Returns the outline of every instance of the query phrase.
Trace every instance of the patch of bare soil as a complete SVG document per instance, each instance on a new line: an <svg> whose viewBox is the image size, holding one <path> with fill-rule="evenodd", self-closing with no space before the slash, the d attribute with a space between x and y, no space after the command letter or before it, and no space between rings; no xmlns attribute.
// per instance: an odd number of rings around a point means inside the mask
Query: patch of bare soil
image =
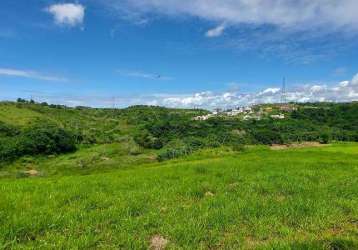
<svg viewBox="0 0 358 250"><path fill-rule="evenodd" d="M318 142L302 142L302 143L284 144L274 144L271 146L270 147L271 150L282 150L292 148L297 148L314 147L322 147L330 145L328 144L322 144Z"/></svg>
<svg viewBox="0 0 358 250"><path fill-rule="evenodd" d="M156 235L152 237L150 243L150 249L153 250L164 250L169 242L170 241L166 239L160 235Z"/></svg>
<svg viewBox="0 0 358 250"><path fill-rule="evenodd" d="M229 185L230 188L235 188L239 186L239 183L238 182L235 182L230 184Z"/></svg>
<svg viewBox="0 0 358 250"><path fill-rule="evenodd" d="M245 244L247 249L256 249L260 246L262 246L266 245L269 241L269 239L259 239L249 236L245 238Z"/></svg>
<svg viewBox="0 0 358 250"><path fill-rule="evenodd" d="M205 193L205 196L208 197L213 197L214 195L215 194L209 191Z"/></svg>
<svg viewBox="0 0 358 250"><path fill-rule="evenodd" d="M34 169L29 170L25 171L26 174L30 176L36 176L40 173L36 170Z"/></svg>

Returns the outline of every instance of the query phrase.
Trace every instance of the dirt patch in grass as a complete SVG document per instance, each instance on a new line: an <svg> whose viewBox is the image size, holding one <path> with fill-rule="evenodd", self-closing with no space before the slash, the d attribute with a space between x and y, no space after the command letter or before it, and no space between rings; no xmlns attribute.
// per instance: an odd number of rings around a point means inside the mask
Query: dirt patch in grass
<svg viewBox="0 0 358 250"><path fill-rule="evenodd" d="M34 169L29 170L25 171L25 175L26 174L30 176L36 176L40 173L36 170Z"/></svg>
<svg viewBox="0 0 358 250"><path fill-rule="evenodd" d="M261 247L268 244L270 240L268 239L261 240L253 237L251 236L247 236L245 239L245 245L246 249L258 249L256 248Z"/></svg>
<svg viewBox="0 0 358 250"><path fill-rule="evenodd" d="M205 193L205 196L208 197L213 197L214 195L215 194L209 191Z"/></svg>
<svg viewBox="0 0 358 250"><path fill-rule="evenodd" d="M234 189L238 187L239 187L240 184L237 182L233 182L235 183L230 183L229 186L230 189Z"/></svg>
<svg viewBox="0 0 358 250"><path fill-rule="evenodd" d="M318 142L302 142L302 143L284 144L274 144L271 146L270 147L271 150L283 150L293 148L297 148L314 147L324 147L329 145L331 144L322 144Z"/></svg>
<svg viewBox="0 0 358 250"><path fill-rule="evenodd" d="M166 239L160 235L156 235L152 237L150 243L150 249L153 250L164 250L169 242L170 241Z"/></svg>

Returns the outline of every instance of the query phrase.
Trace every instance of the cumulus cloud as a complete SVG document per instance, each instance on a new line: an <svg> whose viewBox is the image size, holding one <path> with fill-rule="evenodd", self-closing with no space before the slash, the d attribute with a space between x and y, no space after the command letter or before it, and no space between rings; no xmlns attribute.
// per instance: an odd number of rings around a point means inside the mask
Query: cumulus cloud
<svg viewBox="0 0 358 250"><path fill-rule="evenodd" d="M217 37L223 34L228 26L233 31L218 43L210 44L213 46L229 48L240 53L245 53L249 51L253 51L263 58L277 57L294 64L308 64L335 56L348 50L348 48L356 46L355 40L358 35L358 0L352 0L255 0L193 0L189 1L177 0L114 0L106 1L94 0L105 6L119 17L128 21L135 23L143 19L147 20L154 19L161 15L177 20L181 18L191 17L210 23L214 23L218 25L204 34L210 38Z"/></svg>
<svg viewBox="0 0 358 250"><path fill-rule="evenodd" d="M67 79L62 77L46 75L35 71L27 70L23 70L7 68L0 68L0 76L20 77L25 78L35 79L39 80L48 81L67 81Z"/></svg>
<svg viewBox="0 0 358 250"><path fill-rule="evenodd" d="M217 37L221 36L226 28L224 24L222 24L214 28L207 31L205 35L207 35L205 36L211 38L213 37Z"/></svg>
<svg viewBox="0 0 358 250"><path fill-rule="evenodd" d="M352 82L353 85L358 85L358 74L356 74L353 79Z"/></svg>
<svg viewBox="0 0 358 250"><path fill-rule="evenodd" d="M280 102L282 93L280 88L268 88L257 93L251 93L243 94L235 91L231 92L215 93L209 91L186 95L176 96L166 96L158 97L151 102L153 104L170 107L180 107L187 108L198 107L210 109L218 108L232 108L232 107L249 105L267 103L276 103ZM358 101L358 74L350 81L343 81L332 86L324 84L306 85L302 85L302 87L287 91L286 94L286 100L290 102L343 102Z"/></svg>
<svg viewBox="0 0 358 250"><path fill-rule="evenodd" d="M48 95L42 94L33 95L37 101L45 101L51 103L63 104L71 106L75 106L79 105L97 107L125 107L133 105L154 105L177 108L192 108L194 107L212 110L216 108L233 108L239 106L244 106L256 104L271 103L279 103L281 100L281 88L270 87L255 93L241 93L237 91L214 92L210 91L205 91L197 93L187 94L163 94L141 95L134 97L132 95L126 96L103 96L98 96L94 95L88 96L82 96L66 95L65 93ZM334 85L320 84L303 84L301 87L287 90L285 99L289 102L345 102L358 101L358 73L352 80L344 81L338 83ZM0 74L4 74L1 69Z"/></svg>
<svg viewBox="0 0 358 250"><path fill-rule="evenodd" d="M266 89L261 92L260 91L260 95L273 94L279 93L278 92L282 89L278 88L268 88Z"/></svg>
<svg viewBox="0 0 358 250"><path fill-rule="evenodd" d="M328 26L331 28L352 28L357 29L358 19L358 2L355 0L345 0L341 1L333 0L317 0L313 1L303 0L288 1L276 0L234 0L213 0L209 1L205 0L194 0L190 1L174 0L113 0L108 3L112 8L129 11L138 15L142 13L154 12L171 16L186 15L197 17L211 21L226 22L232 24L244 23L261 25L266 24L278 26L284 28L292 28L309 29L313 27L324 26Z"/></svg>
<svg viewBox="0 0 358 250"><path fill-rule="evenodd" d="M166 81L173 80L173 78L168 76L164 76L160 74L149 73L141 71L136 70L132 70L120 69L115 71L122 76L129 77L140 78L154 80L159 80Z"/></svg>
<svg viewBox="0 0 358 250"><path fill-rule="evenodd" d="M53 15L55 23L59 25L63 25L73 27L82 24L85 16L85 8L84 6L80 4L68 3L63 3L59 4L54 4L50 6L46 9L46 11Z"/></svg>

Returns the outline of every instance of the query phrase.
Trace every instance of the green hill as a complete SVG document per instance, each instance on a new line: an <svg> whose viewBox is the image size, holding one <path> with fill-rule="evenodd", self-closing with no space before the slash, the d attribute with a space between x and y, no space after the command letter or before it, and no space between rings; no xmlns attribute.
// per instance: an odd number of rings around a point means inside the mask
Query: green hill
<svg viewBox="0 0 358 250"><path fill-rule="evenodd" d="M260 119L243 120L242 116L232 117L218 115L202 122L192 118L208 114L205 110L170 109L150 106L136 106L123 109L99 109L83 107L72 108L56 105L40 104L23 101L16 103L0 102L0 249L301 249L358 249L357 235L358 201L358 144L351 141L358 141L358 103L336 104L300 104L290 111L285 111L285 119L271 119L269 113L262 113L263 108L278 113L281 106L255 106L254 112Z"/></svg>
<svg viewBox="0 0 358 250"><path fill-rule="evenodd" d="M135 106L124 109L105 109L82 107L71 108L59 105L52 105L29 102L20 99L18 103L10 102L0 102L0 177L27 177L26 172L33 170L37 171L39 176L86 174L131 166L141 163L151 163L186 156L202 149L222 147L228 147L240 152L248 145L264 144L265 145L298 143L308 141L317 141L323 143L328 143L332 141L358 141L358 103L334 104L330 103L290 104L291 111L280 111L280 105L258 105L253 108L255 115L261 119L242 120L242 116L232 117L218 115L204 121L193 120L195 117L208 114L205 110L172 109L150 106ZM286 118L278 120L270 118L271 113L265 111L270 109L272 113L284 112Z"/></svg>

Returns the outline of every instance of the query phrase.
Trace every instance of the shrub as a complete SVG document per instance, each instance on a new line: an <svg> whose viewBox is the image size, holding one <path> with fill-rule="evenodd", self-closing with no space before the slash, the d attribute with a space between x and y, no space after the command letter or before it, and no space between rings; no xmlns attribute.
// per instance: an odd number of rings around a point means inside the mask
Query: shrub
<svg viewBox="0 0 358 250"><path fill-rule="evenodd" d="M322 133L319 138L319 142L322 144L328 144L330 140L330 137L328 133Z"/></svg>
<svg viewBox="0 0 358 250"><path fill-rule="evenodd" d="M186 137L188 138L184 138L183 141L184 145L186 145L186 147L192 149L192 150L196 150L201 148L204 147L205 143L203 139L195 137Z"/></svg>
<svg viewBox="0 0 358 250"><path fill-rule="evenodd" d="M16 141L11 138L3 138L1 139L0 140L0 163L4 162L17 158L19 154L18 155L18 151L16 147Z"/></svg>
<svg viewBox="0 0 358 250"><path fill-rule="evenodd" d="M54 154L64 153L74 151L76 148L75 140L75 136L70 132L54 124L42 121L35 124L27 128L20 134L16 136L12 137L2 138L0 141L0 160L5 161L10 161L25 155Z"/></svg>
<svg viewBox="0 0 358 250"><path fill-rule="evenodd" d="M139 145L145 148L158 149L162 148L163 146L163 144L159 138L155 137L152 135L146 130L141 130L143 131L138 132L134 137L135 142Z"/></svg>
<svg viewBox="0 0 358 250"><path fill-rule="evenodd" d="M18 138L17 143L17 147L19 151L22 155L50 154L54 154L70 152L76 150L75 141L75 137L72 133L61 128L56 125L47 123L43 123L36 124L26 129Z"/></svg>
<svg viewBox="0 0 358 250"><path fill-rule="evenodd" d="M170 148L166 149L158 154L157 157L158 161L162 161L176 158L187 155L190 155L194 150L191 148L187 146L186 147L176 148Z"/></svg>
<svg viewBox="0 0 358 250"><path fill-rule="evenodd" d="M15 127L7 124L3 122L0 121L0 137L3 136L14 136L18 134L19 134L20 131Z"/></svg>
<svg viewBox="0 0 358 250"><path fill-rule="evenodd" d="M252 132L255 139L256 139L258 143L269 145L274 144L282 144L283 142L282 136L279 132L267 130L256 130Z"/></svg>

